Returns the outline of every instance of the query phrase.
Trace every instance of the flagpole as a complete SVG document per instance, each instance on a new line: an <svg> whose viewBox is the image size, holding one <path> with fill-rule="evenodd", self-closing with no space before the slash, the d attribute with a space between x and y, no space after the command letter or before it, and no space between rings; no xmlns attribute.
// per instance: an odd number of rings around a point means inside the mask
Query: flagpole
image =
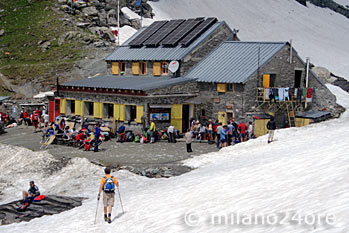
<svg viewBox="0 0 349 233"><path fill-rule="evenodd" d="M120 32L120 0L118 0L118 46L120 46L120 42L119 38Z"/></svg>

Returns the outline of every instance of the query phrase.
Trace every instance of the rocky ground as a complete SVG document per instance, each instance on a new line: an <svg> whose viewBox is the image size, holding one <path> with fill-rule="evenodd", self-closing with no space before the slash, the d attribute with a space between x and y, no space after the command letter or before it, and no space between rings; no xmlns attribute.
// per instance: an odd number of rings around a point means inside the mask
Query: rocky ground
<svg viewBox="0 0 349 233"><path fill-rule="evenodd" d="M185 143L183 139L179 139L177 143L169 143L166 141L162 141L152 144L143 144L131 142L121 143L117 143L114 138L110 141L103 142L98 153L91 151L86 151L73 147L65 145L60 145L52 144L47 149L49 153L59 159L65 158L84 157L88 159L92 162L104 166L111 166L117 169L126 169L137 174L144 176L157 178L174 176L182 174L191 170L190 168L182 165L181 161L191 157L217 151L216 146L205 143L193 142L192 147L193 153L186 153ZM35 151L40 150L41 133L33 133L33 128L22 125L16 128L7 129L7 133L0 135L0 143L24 147Z"/></svg>
<svg viewBox="0 0 349 233"><path fill-rule="evenodd" d="M25 221L29 221L35 218L40 217L46 215L51 215L60 213L82 205L83 198L79 197L69 197L55 196L51 195L53 196L48 196L43 200L39 202L33 203L25 210L27 211L21 212L17 211L17 208L22 205L20 201L16 201L2 205L0 205L0 225L5 225Z"/></svg>

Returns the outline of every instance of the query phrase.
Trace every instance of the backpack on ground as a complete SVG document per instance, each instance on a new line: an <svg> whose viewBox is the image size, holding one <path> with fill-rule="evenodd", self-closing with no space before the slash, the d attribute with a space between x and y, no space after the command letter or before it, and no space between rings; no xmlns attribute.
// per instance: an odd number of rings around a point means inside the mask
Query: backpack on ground
<svg viewBox="0 0 349 233"><path fill-rule="evenodd" d="M109 193L114 192L115 190L115 185L113 180L113 176L112 176L108 178L105 175L104 179L105 178L104 188L104 192Z"/></svg>

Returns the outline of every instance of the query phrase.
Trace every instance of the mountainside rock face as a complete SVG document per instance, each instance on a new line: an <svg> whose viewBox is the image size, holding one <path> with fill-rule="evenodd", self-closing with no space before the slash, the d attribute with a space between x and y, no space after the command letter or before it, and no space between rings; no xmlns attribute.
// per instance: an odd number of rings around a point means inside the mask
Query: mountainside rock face
<svg viewBox="0 0 349 233"><path fill-rule="evenodd" d="M296 1L305 6L307 6L307 1L319 7L326 8L328 8L338 13L343 15L348 18L349 18L349 7L348 5L346 6L341 5L332 0L296 0Z"/></svg>
<svg viewBox="0 0 349 233"><path fill-rule="evenodd" d="M112 0L92 0L88 1L84 0L58 0L58 3L61 5L59 9L67 13L75 15L83 23L86 28L93 28L93 31L95 31L96 27L114 27L118 26L118 22L120 22L120 27L127 25L139 29L140 27L140 21L137 19L130 19L120 10L119 21L118 18L118 1ZM141 6L136 6L137 0L119 0L119 8L127 7L133 11L134 11L146 18L151 18L155 15L152 11L152 7L148 4L147 5L147 0L143 0ZM113 41L113 37L105 37L106 40Z"/></svg>

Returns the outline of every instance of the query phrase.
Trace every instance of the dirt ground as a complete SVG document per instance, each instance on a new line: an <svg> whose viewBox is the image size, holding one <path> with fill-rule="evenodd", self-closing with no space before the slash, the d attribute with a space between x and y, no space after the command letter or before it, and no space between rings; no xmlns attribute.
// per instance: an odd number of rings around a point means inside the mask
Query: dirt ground
<svg viewBox="0 0 349 233"><path fill-rule="evenodd" d="M131 166L135 168L143 169L165 167L170 168L175 175L178 175L188 171L188 168L181 165L181 161L191 157L217 151L215 144L210 145L206 142L201 143L194 141L192 144L193 153L186 153L186 145L183 139L179 139L177 143L169 143L166 141L162 141L151 144L143 144L131 142L117 143L115 138L111 140L103 142L99 149L101 150L96 153L92 151L86 151L73 147L65 145L60 145L52 144L47 149L48 152L57 158L67 157L65 158L81 157L86 158L95 163L116 167L123 166ZM7 133L0 135L0 143L1 143L24 147L34 151L39 151L40 149L41 132L34 133L33 128L21 125L16 128L6 129Z"/></svg>

